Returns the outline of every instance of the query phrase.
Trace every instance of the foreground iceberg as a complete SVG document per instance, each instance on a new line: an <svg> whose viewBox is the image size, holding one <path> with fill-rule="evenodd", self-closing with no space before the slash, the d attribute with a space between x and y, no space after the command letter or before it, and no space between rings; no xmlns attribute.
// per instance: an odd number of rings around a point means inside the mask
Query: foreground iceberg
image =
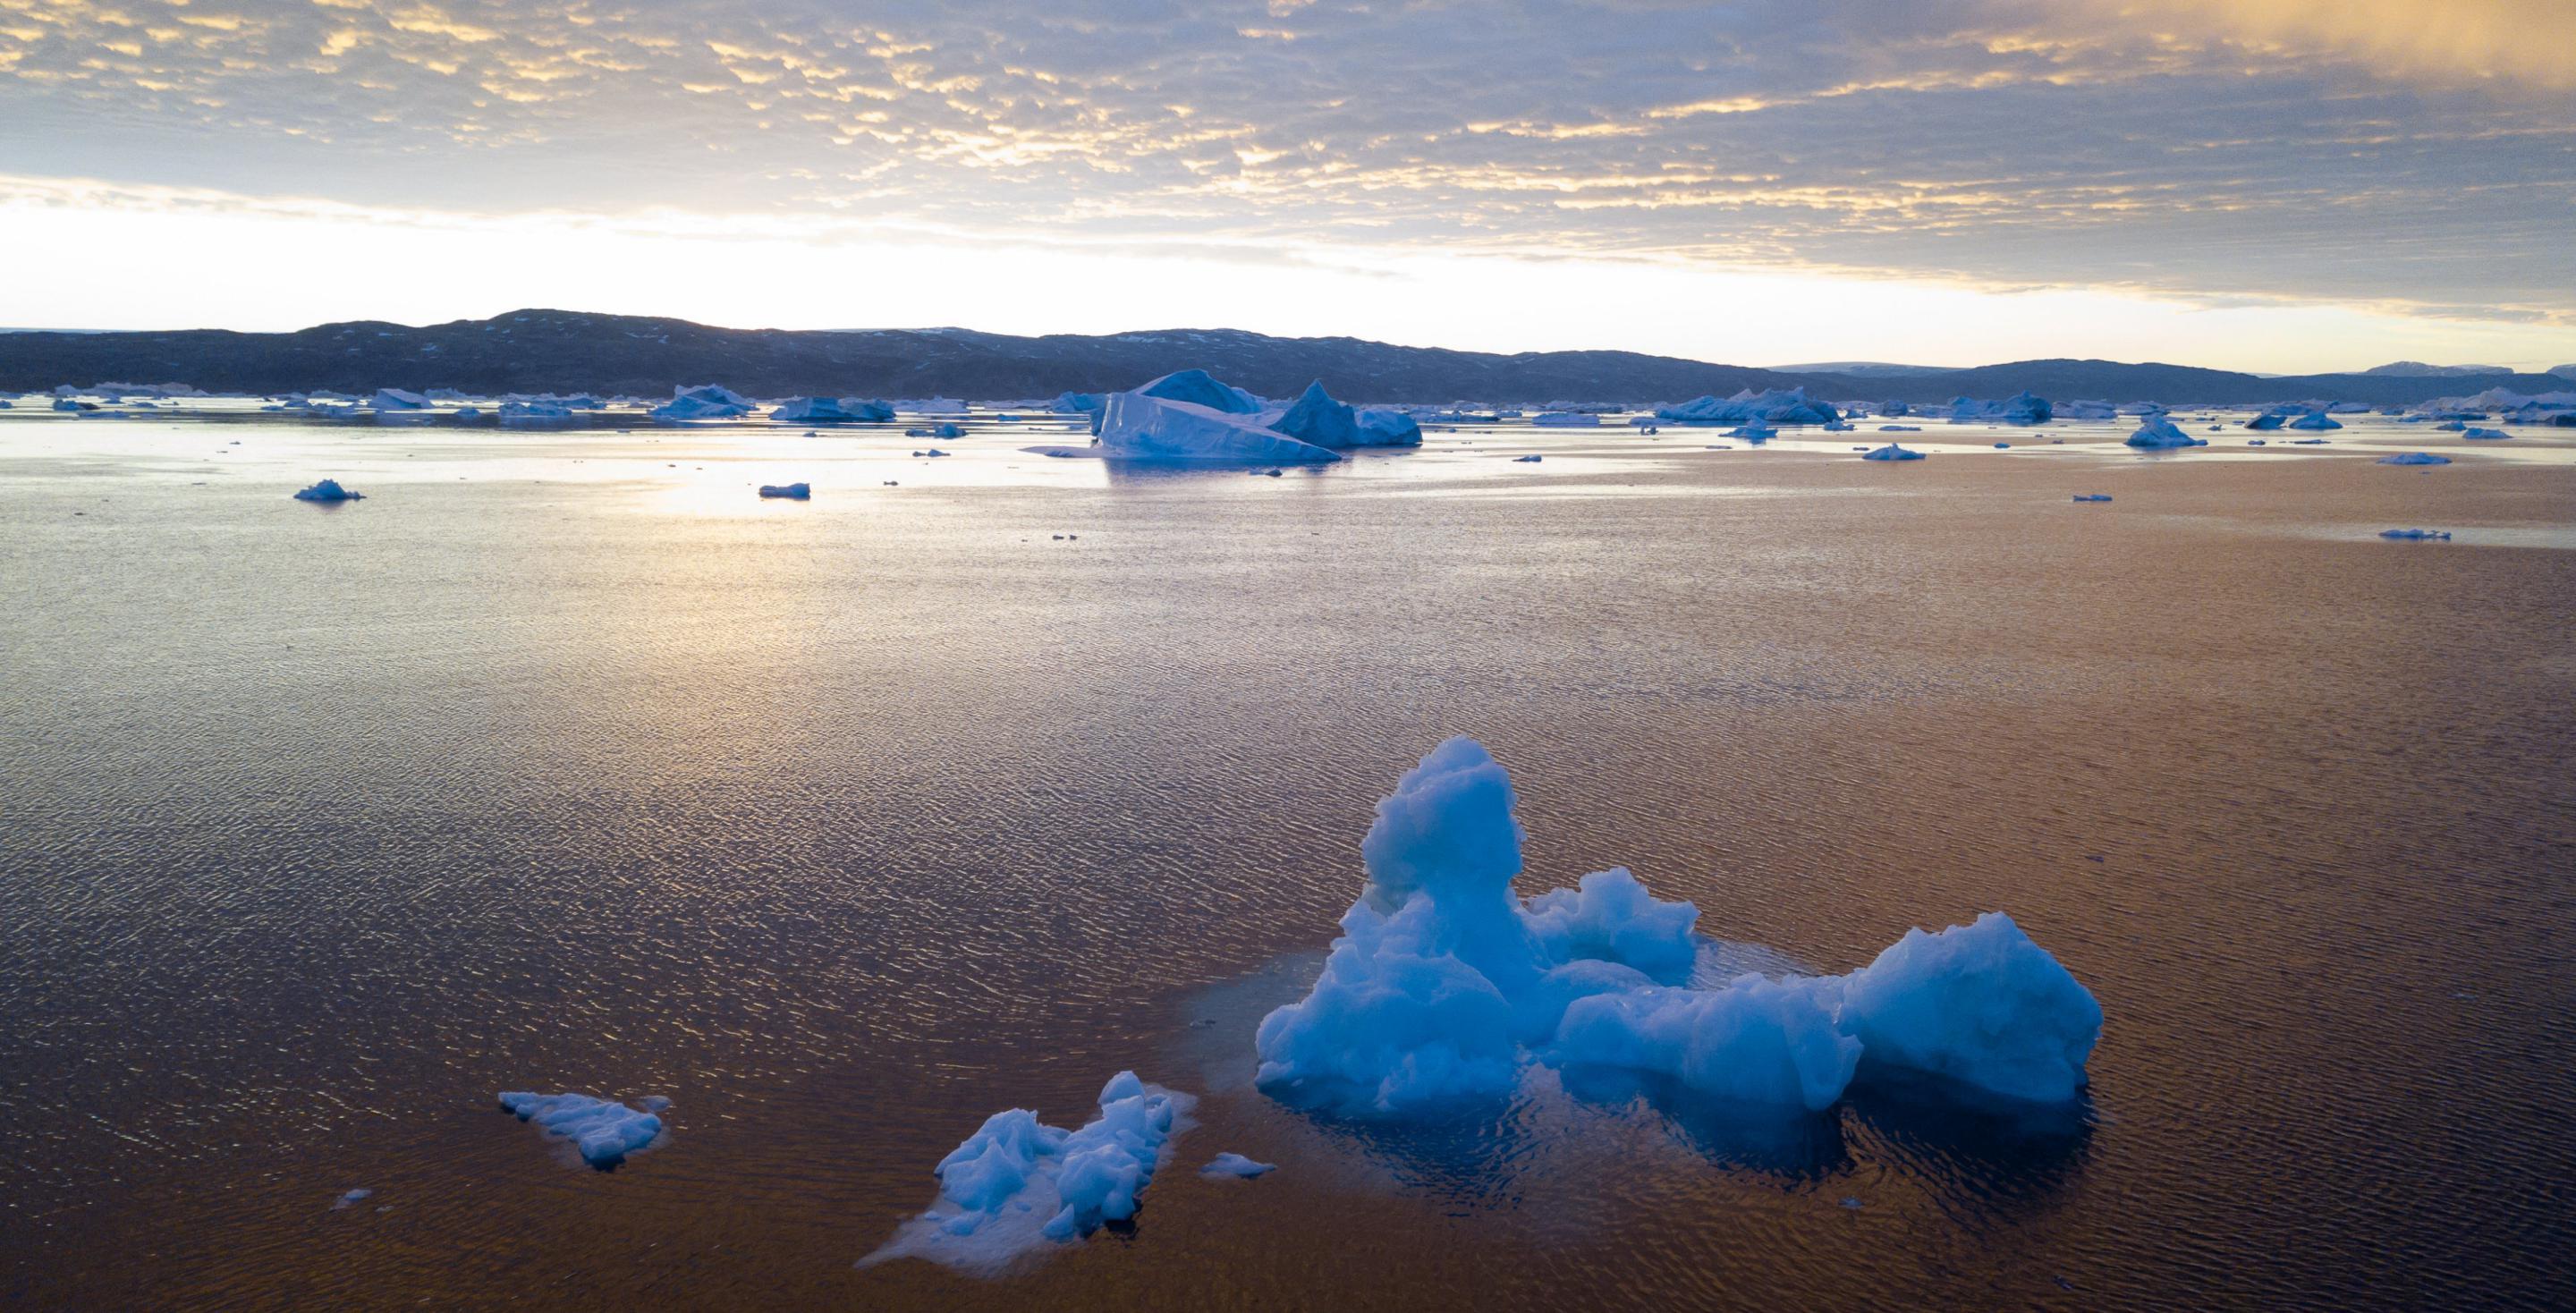
<svg viewBox="0 0 2576 1313"><path fill-rule="evenodd" d="M650 1146L664 1130L662 1119L652 1111L639 1110L623 1104L576 1093L545 1095L523 1092L502 1092L497 1096L500 1106L527 1122L533 1122L553 1135L570 1141L586 1163L599 1168L612 1167L625 1158ZM667 1107L667 1101L647 1099L647 1107Z"/></svg>
<svg viewBox="0 0 2576 1313"><path fill-rule="evenodd" d="M862 1260L862 1266L908 1255L983 1275L994 1274L1028 1254L1085 1237L1105 1223L1131 1220L1141 1207L1141 1194L1167 1159L1172 1141L1186 1126L1190 1097L1142 1082L1132 1071L1121 1071L1100 1090L1097 1118L1072 1133L1041 1124L1031 1110L1015 1109L995 1114L935 1166L941 1189L931 1210L904 1224L888 1242Z"/></svg>
<svg viewBox="0 0 2576 1313"><path fill-rule="evenodd" d="M292 494L293 499L321 503L332 503L363 499L364 495L346 489L335 480L326 478Z"/></svg>
<svg viewBox="0 0 2576 1313"><path fill-rule="evenodd" d="M789 423L822 424L888 421L895 417L892 406L882 401L852 398L804 397L789 400L772 410L770 418L775 421Z"/></svg>
<svg viewBox="0 0 2576 1313"><path fill-rule="evenodd" d="M1508 1093L1529 1060L1655 1072L1708 1095L1754 1104L1821 1109L1835 1103L1863 1066L1920 1070L2003 1099L2061 1101L2079 1089L2102 1015L2087 991L1999 913L1935 935L1913 931L1869 966L1843 977L1740 976L1715 990L1686 987L1697 953L1695 906L1654 899L1627 870L1608 870L1525 902L1511 890L1522 864L1514 791L1504 770L1473 739L1455 738L1434 749L1381 802L1361 850L1367 878L1309 995L1266 1016L1256 1031L1257 1083L1276 1096L1401 1114Z"/></svg>
<svg viewBox="0 0 2576 1313"><path fill-rule="evenodd" d="M724 387L708 384L676 389L672 401L648 411L649 416L657 420L678 421L737 418L752 413L756 408L752 402Z"/></svg>
<svg viewBox="0 0 2576 1313"><path fill-rule="evenodd" d="M1106 458L1137 461L1283 464L1328 463L1342 459L1338 452L1285 435L1258 423L1250 415L1225 412L1190 403L1155 398L1139 392L1109 394L1104 404L1098 444Z"/></svg>
<svg viewBox="0 0 2576 1313"><path fill-rule="evenodd" d="M2193 437L2171 421L2162 417L2147 417L2138 429L2124 440L2126 446L2143 449L2177 449L2209 445L2206 440Z"/></svg>
<svg viewBox="0 0 2576 1313"><path fill-rule="evenodd" d="M1692 401L1659 409L1654 413L1659 420L1688 424L1743 424L1757 422L1775 424L1827 424L1842 418L1834 406L1810 399L1802 388L1756 392L1746 389L1724 400L1706 394Z"/></svg>

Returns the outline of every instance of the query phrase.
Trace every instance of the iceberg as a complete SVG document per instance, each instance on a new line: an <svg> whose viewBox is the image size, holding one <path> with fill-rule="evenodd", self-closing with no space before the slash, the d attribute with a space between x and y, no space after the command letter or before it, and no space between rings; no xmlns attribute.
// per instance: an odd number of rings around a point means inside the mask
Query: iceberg
<svg viewBox="0 0 2576 1313"><path fill-rule="evenodd" d="M1711 394L1654 412L1659 420L1688 424L1826 424L1842 418L1834 406L1809 399L1803 387L1783 390L1741 391L1722 401Z"/></svg>
<svg viewBox="0 0 2576 1313"><path fill-rule="evenodd" d="M2446 531L2437 531L2419 528L2382 530L2379 535L2382 539L2413 541L2430 540L2449 541L2452 535Z"/></svg>
<svg viewBox="0 0 2576 1313"><path fill-rule="evenodd" d="M523 426L569 423L575 419L575 412L570 406L554 402L532 400L528 401L503 401L498 410L498 420L502 425Z"/></svg>
<svg viewBox="0 0 2576 1313"><path fill-rule="evenodd" d="M1186 1128L1191 1097L1142 1082L1133 1071L1122 1071L1107 1082L1097 1098L1098 1117L1073 1132L1041 1124L1032 1110L1016 1109L995 1114L934 1167L941 1186L931 1209L902 1225L884 1245L860 1261L862 1267L900 1257L919 1257L978 1275L995 1275L1026 1256L1082 1239L1106 1223L1131 1220L1141 1208L1141 1195L1169 1156L1172 1141Z"/></svg>
<svg viewBox="0 0 2576 1313"><path fill-rule="evenodd" d="M1337 452L1287 436L1253 421L1245 412L1223 412L1195 404L1152 397L1141 391L1111 394L1106 398L1098 442L1104 457L1120 460L1184 462L1225 462L1270 465L1325 463L1341 460Z"/></svg>
<svg viewBox="0 0 2576 1313"><path fill-rule="evenodd" d="M1883 425L1878 427L1878 432L1921 432L1920 426L1894 425Z"/></svg>
<svg viewBox="0 0 2576 1313"><path fill-rule="evenodd" d="M2512 435L2501 430L2481 427L2465 427L2462 431L2463 438L2470 440L2498 440L2509 439Z"/></svg>
<svg viewBox="0 0 2576 1313"><path fill-rule="evenodd" d="M1924 453L1905 449L1893 442L1886 446L1867 451L1862 455L1862 459L1872 461L1907 461L1924 459Z"/></svg>
<svg viewBox="0 0 2576 1313"><path fill-rule="evenodd" d="M2071 419L2092 420L2104 420L2117 418L2121 412L2117 405L2106 401L2076 400L2055 409L2055 416Z"/></svg>
<svg viewBox="0 0 2576 1313"><path fill-rule="evenodd" d="M1311 383L1293 404L1281 412L1261 411L1266 427L1301 441L1328 448L1345 448L1360 445L1363 437L1354 408L1331 398L1319 380Z"/></svg>
<svg viewBox="0 0 2576 1313"><path fill-rule="evenodd" d="M2001 401L1985 401L1963 396L1952 399L1949 421L1955 424L1994 422L2018 425L2033 425L2047 423L2055 416L2051 402L2025 390Z"/></svg>
<svg viewBox="0 0 2576 1313"><path fill-rule="evenodd" d="M810 499L810 487L808 483L799 482L786 485L761 485L758 490L758 497L800 500Z"/></svg>
<svg viewBox="0 0 2576 1313"><path fill-rule="evenodd" d="M1203 369L1188 369L1165 375L1134 389L1135 393L1162 400L1181 402L1228 414L1257 414L1265 408L1260 399L1245 391L1220 382Z"/></svg>
<svg viewBox="0 0 2576 1313"><path fill-rule="evenodd" d="M2452 462L2449 458L2428 453L2417 452L2394 455L2380 458L2375 463L2386 465L2413 466L2429 466L2446 465Z"/></svg>
<svg viewBox="0 0 2576 1313"><path fill-rule="evenodd" d="M1595 413L1547 412L1531 417L1530 424L1540 427L1597 427L1601 424L1600 416Z"/></svg>
<svg viewBox="0 0 2576 1313"><path fill-rule="evenodd" d="M523 1121L536 1123L551 1136L569 1140L587 1164L604 1169L615 1166L628 1155L649 1148L663 1132L663 1121L655 1113L668 1102L649 1098L643 1102L656 1111L637 1110L623 1104L576 1093L545 1095L523 1092L503 1092L498 1095L499 1104Z"/></svg>
<svg viewBox="0 0 2576 1313"><path fill-rule="evenodd" d="M1405 411L1387 409L1361 409L1356 413L1362 440L1359 445L1372 447L1419 446L1422 441L1422 433L1417 421Z"/></svg>
<svg viewBox="0 0 2576 1313"><path fill-rule="evenodd" d="M1880 416L1891 418L1909 416L1913 410L1907 402L1892 400L1880 404L1877 412Z"/></svg>
<svg viewBox="0 0 2576 1313"><path fill-rule="evenodd" d="M2268 431L2277 430L2283 427L2286 417L2278 413L2268 412L2257 416L2245 424L2247 429L2257 431Z"/></svg>
<svg viewBox="0 0 2576 1313"><path fill-rule="evenodd" d="M1698 951L1695 906L1656 899L1624 868L1524 901L1513 893L1523 838L1509 776L1474 739L1452 738L1423 758L1380 803L1361 850L1366 878L1311 992L1265 1017L1256 1031L1257 1084L1275 1097L1330 1102L1383 1114L1409 1114L1507 1094L1528 1061L1614 1067L1662 1074L1707 1094L1748 1103L1820 1109L1834 1104L1864 1065L1925 1071L2004 1100L2062 1101L2078 1090L2102 1017L2088 991L2000 913L1931 936L1914 930L1866 967L1842 977L1740 975L1715 989L1688 986Z"/></svg>
<svg viewBox="0 0 2576 1313"><path fill-rule="evenodd" d="M1079 393L1068 391L1060 394L1050 406L1052 412L1058 414L1098 414L1104 403L1104 394L1094 393Z"/></svg>
<svg viewBox="0 0 2576 1313"><path fill-rule="evenodd" d="M2344 425L2333 419L2323 409L2311 409L2299 417L2288 422L2286 427L2295 430L2321 431L2341 429Z"/></svg>
<svg viewBox="0 0 2576 1313"><path fill-rule="evenodd" d="M681 421L737 418L752 413L756 408L753 403L728 389L714 384L677 388L672 400L647 412L652 419L663 421Z"/></svg>
<svg viewBox="0 0 2576 1313"><path fill-rule="evenodd" d="M2147 417L2139 428L2124 440L2125 445L2141 449L2177 449L2209 445L2206 440L2194 437L2169 420L2162 417Z"/></svg>
<svg viewBox="0 0 2576 1313"><path fill-rule="evenodd" d="M1222 1152L1200 1169L1203 1175L1249 1178L1259 1176L1277 1169L1275 1164L1259 1162L1234 1152Z"/></svg>
<svg viewBox="0 0 2576 1313"><path fill-rule="evenodd" d="M420 394L398 389L378 389L366 404L377 411L416 411L426 409L431 405L430 400Z"/></svg>
<svg viewBox="0 0 2576 1313"><path fill-rule="evenodd" d="M326 478L292 494L293 499L321 503L333 503L363 499L365 495L347 490L335 480Z"/></svg>
<svg viewBox="0 0 2576 1313"><path fill-rule="evenodd" d="M788 423L821 424L887 421L894 417L893 407L881 401L852 398L805 397L789 400L772 410L770 417L773 421Z"/></svg>
<svg viewBox="0 0 2576 1313"><path fill-rule="evenodd" d="M2107 503L2113 501L2113 496L2105 494L2076 494L2072 496L2072 502L2083 503Z"/></svg>
<svg viewBox="0 0 2576 1313"><path fill-rule="evenodd" d="M1515 463L1540 463L1544 458L1538 454L1528 454L1514 459Z"/></svg>

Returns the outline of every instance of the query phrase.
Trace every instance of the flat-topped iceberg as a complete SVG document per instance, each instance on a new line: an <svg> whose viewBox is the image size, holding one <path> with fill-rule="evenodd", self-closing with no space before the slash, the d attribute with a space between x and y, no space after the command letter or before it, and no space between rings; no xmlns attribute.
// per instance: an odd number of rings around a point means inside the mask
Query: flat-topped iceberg
<svg viewBox="0 0 2576 1313"><path fill-rule="evenodd" d="M1395 1114L1506 1094L1529 1062L1606 1066L1663 1074L1705 1094L1751 1104L1824 1109L1866 1068L1922 1070L1994 1098L2049 1102L2074 1097L2101 1024L2099 1005L2060 965L1999 913L1934 935L1915 930L1866 967L1841 977L1740 975L1715 989L1687 985L1698 955L1695 906L1654 899L1627 870L1608 870L1525 902L1513 892L1523 843L1510 778L1473 739L1453 738L1433 750L1381 802L1361 850L1367 876L1311 992L1263 1018L1255 1036L1259 1085L1276 1096Z"/></svg>
<svg viewBox="0 0 2576 1313"><path fill-rule="evenodd" d="M2379 458L2376 463L2387 465L2410 466L2437 466L2451 463L2449 458L2428 453L2416 452L2395 455Z"/></svg>
<svg viewBox="0 0 2576 1313"><path fill-rule="evenodd" d="M1687 424L1825 424L1842 418L1834 406L1808 398L1804 387L1781 390L1743 390L1724 400L1708 394L1691 401L1659 409L1654 413L1659 420Z"/></svg>
<svg viewBox="0 0 2576 1313"><path fill-rule="evenodd" d="M397 389L378 389L366 403L372 408L379 411L417 411L429 408L432 403L430 399L418 393Z"/></svg>
<svg viewBox="0 0 2576 1313"><path fill-rule="evenodd" d="M1602 423L1598 413L1558 412L1547 412L1531 417L1530 422L1533 426L1546 427L1598 427Z"/></svg>
<svg viewBox="0 0 2576 1313"><path fill-rule="evenodd" d="M791 399L772 410L769 418L782 423L831 424L886 421L894 418L894 409L887 402L858 398L803 397Z"/></svg>
<svg viewBox="0 0 2576 1313"><path fill-rule="evenodd" d="M2206 440L2191 435L2169 420L2160 416L2152 416L2144 419L2140 427L2123 441L2126 446L2142 449L2177 449L2209 445Z"/></svg>
<svg viewBox="0 0 2576 1313"><path fill-rule="evenodd" d="M756 409L754 403L722 386L707 384L676 389L672 400L648 412L652 419L667 421L680 421L736 418L750 414Z"/></svg>
<svg viewBox="0 0 2576 1313"><path fill-rule="evenodd" d="M1097 1099L1098 1116L1073 1132L1041 1124L1032 1110L1015 1109L995 1114L934 1167L941 1186L931 1209L902 1225L884 1245L861 1261L863 1266L902 1257L919 1257L978 1275L994 1275L1028 1255L1081 1240L1104 1224L1132 1219L1141 1208L1141 1195L1168 1158L1173 1140L1186 1126L1191 1097L1142 1082L1133 1071L1121 1071L1104 1086Z"/></svg>
<svg viewBox="0 0 2576 1313"><path fill-rule="evenodd" d="M810 499L810 485L804 481L791 484L781 485L761 485L758 489L758 496L767 499L782 499L805 500Z"/></svg>
<svg viewBox="0 0 2576 1313"><path fill-rule="evenodd" d="M335 503L363 499L364 495L346 489L334 479L326 478L292 494L293 499L321 503Z"/></svg>
<svg viewBox="0 0 2576 1313"><path fill-rule="evenodd" d="M2108 503L2114 500L2112 496L2107 494L2073 494L2071 501L2078 503Z"/></svg>
<svg viewBox="0 0 2576 1313"><path fill-rule="evenodd" d="M2413 541L2430 540L2450 541L2452 535L2446 531L2438 531L2420 528L2386 529L2378 535L2384 539Z"/></svg>
<svg viewBox="0 0 2576 1313"><path fill-rule="evenodd" d="M546 1095L524 1092L503 1092L498 1095L499 1105L522 1120L538 1125L551 1135L570 1141L585 1162L597 1168L611 1168L631 1154L647 1149L663 1132L664 1124L656 1112L631 1108L623 1104L576 1093ZM647 1099L647 1106L667 1103Z"/></svg>
<svg viewBox="0 0 2576 1313"><path fill-rule="evenodd" d="M1863 452L1862 459L1872 461L1907 461L1923 459L1924 453L1903 448L1899 444L1891 443L1885 446Z"/></svg>
<svg viewBox="0 0 2576 1313"><path fill-rule="evenodd" d="M1132 392L1109 394L1105 401L1098 443L1102 454L1109 459L1139 461L1237 463L1273 465L1327 463L1342 459L1336 451L1293 438L1257 423L1255 417Z"/></svg>

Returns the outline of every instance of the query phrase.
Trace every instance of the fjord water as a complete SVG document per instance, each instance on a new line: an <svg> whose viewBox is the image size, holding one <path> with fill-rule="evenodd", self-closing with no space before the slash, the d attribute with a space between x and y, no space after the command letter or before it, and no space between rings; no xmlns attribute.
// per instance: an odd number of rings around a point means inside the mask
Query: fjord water
<svg viewBox="0 0 2576 1313"><path fill-rule="evenodd" d="M1708 434L1472 432L1318 471L1137 473L1016 451L1063 435L983 421L942 460L882 429L816 438L741 429L536 434L43 416L0 423L0 1301L14 1307L2353 1307L2576 1302L2570 996L2576 996L2576 447L2536 431L2489 450L2365 420L2324 449L2132 454L2110 426L1918 435L1934 459L1882 466L1824 440L1708 452ZM1905 930L2007 909L2095 993L2107 1017L2088 1103L2060 1118L2000 1116L1882 1091L1788 1122L1538 1075L1513 1103L1428 1126L1357 1125L1293 1112L1249 1089L1252 1021L1304 987L1354 890L1370 805L1421 752L1457 732L1490 745L1520 786L1533 892L1615 863L1702 909L1702 930L1830 971L1859 965ZM932 1196L931 1165L992 1111L1022 1105L1069 1125L1120 1067L1203 1097L1136 1224L989 1283L914 1262L853 1266ZM668 1142L611 1173L584 1170L492 1104L502 1088L670 1096ZM1219 1150L1282 1164L1252 1182L1195 1174ZM286 497L324 474L369 495L334 508ZM2457 463L2402 470L2367 457L2421 446ZM752 485L797 480L811 503L761 502ZM2377 530L2422 525L2453 543L2387 543Z"/></svg>

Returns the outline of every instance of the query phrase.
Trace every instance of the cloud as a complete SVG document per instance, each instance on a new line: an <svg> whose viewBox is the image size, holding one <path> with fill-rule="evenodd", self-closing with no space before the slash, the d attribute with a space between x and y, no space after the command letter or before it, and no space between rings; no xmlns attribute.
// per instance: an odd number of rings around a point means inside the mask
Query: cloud
<svg viewBox="0 0 2576 1313"><path fill-rule="evenodd" d="M2167 0L1754 0L1720 6L1679 0L1298 2L679 0L332 0L0 1L0 142L15 173L478 212L676 210L1077 241L1350 244L1848 269L2164 292L2493 307L2497 317L2576 315L2576 105L2563 52L2576 16L2562 0Z"/></svg>

